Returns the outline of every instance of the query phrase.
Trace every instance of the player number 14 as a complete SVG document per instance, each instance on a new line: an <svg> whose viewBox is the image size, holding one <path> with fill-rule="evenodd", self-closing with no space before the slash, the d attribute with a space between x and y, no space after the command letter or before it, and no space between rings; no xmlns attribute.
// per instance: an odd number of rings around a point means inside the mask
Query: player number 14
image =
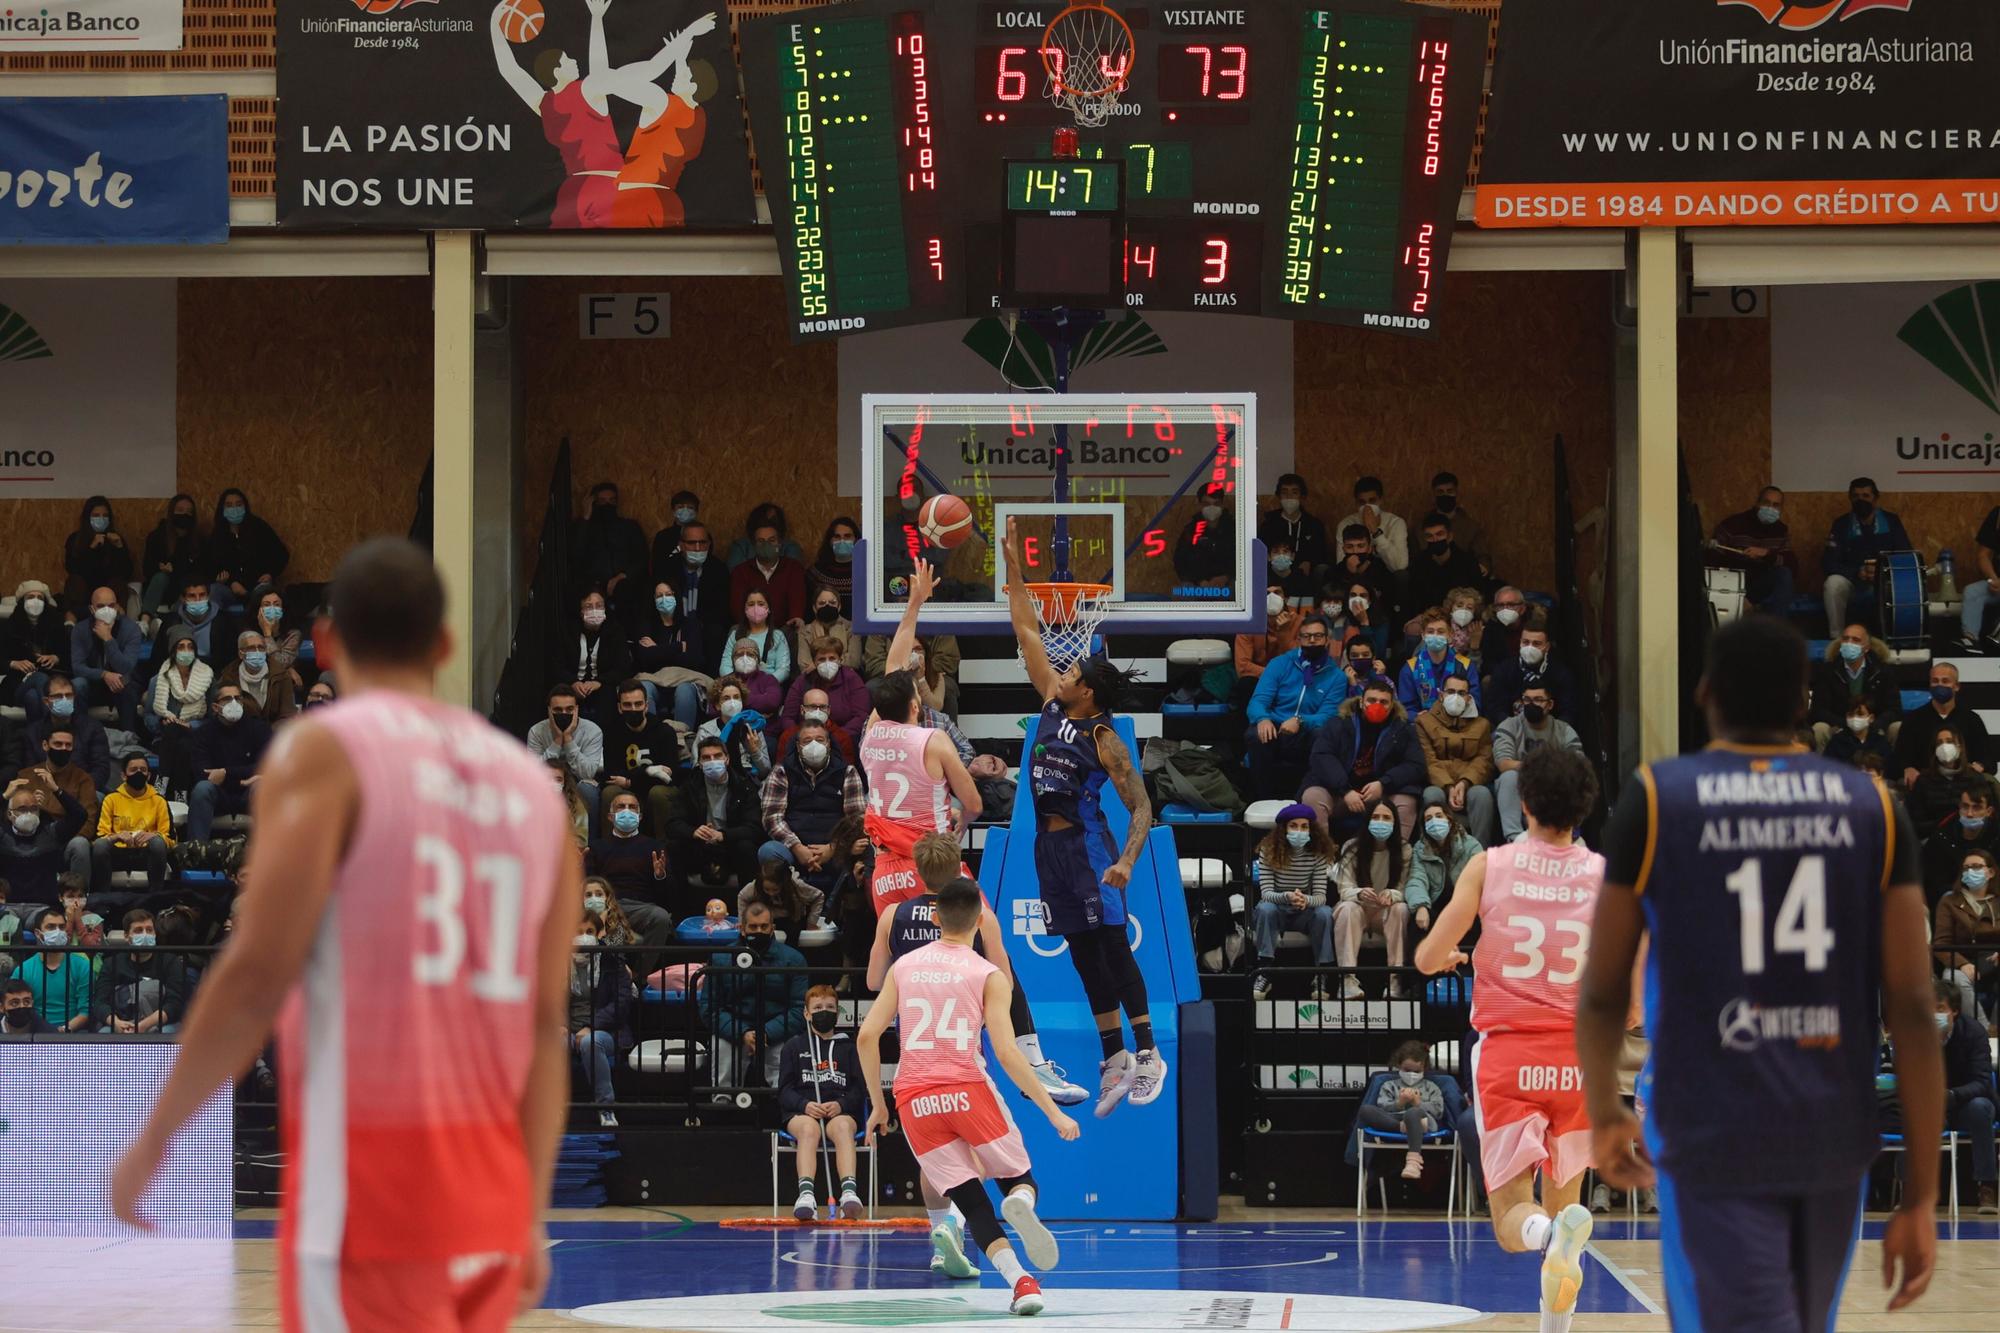
<svg viewBox="0 0 2000 1333"><path fill-rule="evenodd" d="M1836 937L1826 924L1826 885L1824 857L1806 856L1800 859L1778 911L1771 944L1778 954L1803 954L1807 972L1825 972ZM1765 922L1761 861L1750 857L1725 879L1725 886L1739 901L1742 969L1745 975L1758 975L1766 971Z"/></svg>

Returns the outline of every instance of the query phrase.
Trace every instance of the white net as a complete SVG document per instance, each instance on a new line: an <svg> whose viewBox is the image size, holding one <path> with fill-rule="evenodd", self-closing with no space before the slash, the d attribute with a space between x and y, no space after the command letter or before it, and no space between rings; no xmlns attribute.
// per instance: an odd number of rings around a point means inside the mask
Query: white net
<svg viewBox="0 0 2000 1333"><path fill-rule="evenodd" d="M1058 15L1047 30L1042 52L1048 77L1047 90L1052 100L1069 110L1080 127L1097 128L1107 123L1130 79L1133 56L1133 40L1130 28L1120 16L1102 3L1077 4Z"/></svg>
<svg viewBox="0 0 2000 1333"><path fill-rule="evenodd" d="M1079 661L1091 655L1093 639L1111 604L1114 589L1109 585L1036 583L1027 585L1027 590L1036 605L1042 628L1042 640L1044 651L1052 668L1059 673L1065 672Z"/></svg>

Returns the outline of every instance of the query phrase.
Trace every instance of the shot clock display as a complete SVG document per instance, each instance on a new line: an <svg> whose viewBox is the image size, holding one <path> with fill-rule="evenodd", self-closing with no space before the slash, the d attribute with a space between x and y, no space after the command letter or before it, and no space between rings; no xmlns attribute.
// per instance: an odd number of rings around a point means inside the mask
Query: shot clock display
<svg viewBox="0 0 2000 1333"><path fill-rule="evenodd" d="M1009 308L1104 308L1126 296L1124 265L1126 250L1124 163L1114 160L1093 161L1072 159L1007 162L999 301Z"/></svg>
<svg viewBox="0 0 2000 1333"><path fill-rule="evenodd" d="M1107 308L1226 311L1432 334L1480 95L1486 19L1396 0L1262 0L1230 9L1115 3L1136 37L1127 84L1106 127L1083 131L1077 160L1050 161L1051 131L1074 120L1050 100L1043 32L1062 5L980 0L854 0L740 23L741 51L755 137L799 339L994 312L1024 295L1001 282L1025 216L1109 214L1098 169L1122 167L1123 236L1109 291L1089 297Z"/></svg>

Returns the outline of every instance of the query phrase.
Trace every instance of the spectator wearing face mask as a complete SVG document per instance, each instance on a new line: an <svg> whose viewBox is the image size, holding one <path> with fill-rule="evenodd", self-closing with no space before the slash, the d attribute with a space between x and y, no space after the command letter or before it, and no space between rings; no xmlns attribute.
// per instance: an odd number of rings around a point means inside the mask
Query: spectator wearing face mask
<svg viewBox="0 0 2000 1333"><path fill-rule="evenodd" d="M1451 653L1475 660L1480 644L1479 619L1484 610L1484 599L1476 588L1462 587L1449 590L1439 608L1446 621L1447 647ZM1404 628L1406 635L1419 635L1422 631L1421 619L1411 620Z"/></svg>
<svg viewBox="0 0 2000 1333"><path fill-rule="evenodd" d="M1518 647L1510 658L1489 662L1482 711L1495 724L1513 714L1516 703L1529 686L1544 686L1558 702L1557 716L1573 724L1576 715L1574 678L1554 655L1545 611L1534 607L1522 623Z"/></svg>
<svg viewBox="0 0 2000 1333"><path fill-rule="evenodd" d="M56 1033L58 1029L43 1018L38 1010L35 991L23 977L11 976L0 987L0 1037L31 1037Z"/></svg>
<svg viewBox="0 0 2000 1333"><path fill-rule="evenodd" d="M1898 516L1879 507L1879 490L1871 478L1857 476L1848 487L1849 512L1833 520L1822 559L1824 575L1823 596L1828 626L1847 624L1850 619L1872 624L1878 604L1878 578L1885 566L1884 557L1891 552L1913 550L1913 546Z"/></svg>
<svg viewBox="0 0 2000 1333"><path fill-rule="evenodd" d="M737 606L729 597L729 572L724 562L715 556L713 535L706 525L691 520L682 527L678 546L664 566L656 565L656 576L672 585L679 602L679 615L701 624L706 644L717 644L727 632Z"/></svg>
<svg viewBox="0 0 2000 1333"><path fill-rule="evenodd" d="M1961 857L1954 881L1934 908L1933 946L1945 976L1964 998L1967 1012L1975 1012L1982 998L1989 1010L1996 1010L1995 1000L2000 997L2000 891L2000 861L1992 851L1972 850Z"/></svg>
<svg viewBox="0 0 2000 1333"><path fill-rule="evenodd" d="M755 698L750 701L751 706L775 715L782 697L782 686L791 679L793 665L787 637L775 620L773 605L765 591L753 588L739 600L739 617L725 643L716 671L717 676L732 672L745 677L762 672L770 677L769 684L777 694L766 709ZM747 670L742 659L747 655L753 659Z"/></svg>
<svg viewBox="0 0 2000 1333"><path fill-rule="evenodd" d="M1486 616L1479 643L1478 656L1483 671L1490 674L1498 664L1514 659L1518 649L1522 623L1530 608L1524 593L1511 585L1504 585L1496 590Z"/></svg>
<svg viewBox="0 0 2000 1333"><path fill-rule="evenodd" d="M578 697L573 686L559 683L550 689L547 696L547 718L532 725L525 737L527 747L547 760L562 763L575 778L580 796L589 811L589 825L593 830L597 827L601 798L598 778L604 766L605 744L604 732L597 724L581 716Z"/></svg>
<svg viewBox="0 0 2000 1333"><path fill-rule="evenodd" d="M1234 507L1228 483L1211 482L1201 490L1198 513L1185 524L1175 542L1172 560L1176 575L1184 586L1227 588L1233 580L1237 565Z"/></svg>
<svg viewBox="0 0 2000 1333"><path fill-rule="evenodd" d="M865 1207L856 1187L856 1143L859 1127L867 1121L867 1098L858 1055L850 1034L839 1031L839 998L833 986L820 985L809 988L804 999L807 1030L786 1040L779 1057L778 1098L780 1118L795 1141L798 1190L793 1216L808 1221L817 1215L816 1183L823 1143L830 1145L839 1179L839 1209L848 1221L860 1217Z"/></svg>
<svg viewBox="0 0 2000 1333"><path fill-rule="evenodd" d="M1349 642L1344 657L1344 667L1348 682L1348 692L1351 697L1360 694L1370 681L1377 679L1389 680L1384 663L1365 639L1357 638ZM1394 686L1391 680L1390 688L1393 695Z"/></svg>
<svg viewBox="0 0 2000 1333"><path fill-rule="evenodd" d="M90 1009L90 1026L103 1033L142 1034L177 1032L185 1008L188 986L185 956L169 957L155 952L157 933L154 915L143 907L126 911L123 921L127 947L106 950L93 986Z"/></svg>
<svg viewBox="0 0 2000 1333"><path fill-rule="evenodd" d="M1941 730L1950 729L1965 761L1975 773L1992 773L1991 742L1986 727L1977 712L1965 707L1959 694L1959 669L1950 662L1933 662L1929 674L1930 704L1904 717L1902 727L1894 739L1895 755L1891 773L1900 770L1904 788L1913 788L1922 769L1933 761Z"/></svg>
<svg viewBox="0 0 2000 1333"><path fill-rule="evenodd" d="M1280 538L1278 545L1267 549L1267 589L1284 597L1289 605L1304 607L1310 604L1316 581L1311 575L1300 570L1289 538Z"/></svg>
<svg viewBox="0 0 2000 1333"><path fill-rule="evenodd" d="M82 947L95 948L104 944L106 937L103 914L91 908L89 881L66 873L58 877L59 905L63 915L63 927L71 944Z"/></svg>
<svg viewBox="0 0 2000 1333"><path fill-rule="evenodd" d="M1943 895L1956 885L1966 857L1974 852L2000 854L2000 823L1995 820L1996 796L1992 786L1970 786L1961 792L1957 811L1931 830L1917 830L1924 839L1924 873L1927 898L1934 906Z"/></svg>
<svg viewBox="0 0 2000 1333"><path fill-rule="evenodd" d="M186 494L176 494L169 502L159 521L145 540L141 565L142 595L141 606L144 611L157 614L166 613L172 596L185 586L189 579L198 578L206 587L210 571L203 558L203 543L193 498Z"/></svg>
<svg viewBox="0 0 2000 1333"><path fill-rule="evenodd" d="M846 516L838 516L829 523L824 533L818 554L806 572L806 589L809 600L815 607L822 593L832 594L843 617L851 607L855 552L859 536L858 523Z"/></svg>
<svg viewBox="0 0 2000 1333"><path fill-rule="evenodd" d="M232 487L220 494L204 556L215 571L211 581L218 588L212 594L219 602L226 593L238 607L248 603L256 591L276 585L289 563L289 550L269 523L252 512L245 492Z"/></svg>
<svg viewBox="0 0 2000 1333"><path fill-rule="evenodd" d="M1434 914L1448 902L1463 871L1473 857L1484 850L1481 841L1465 829L1445 800L1425 800L1419 837L1413 842L1411 871L1404 898L1412 913L1412 925L1420 935L1428 931Z"/></svg>
<svg viewBox="0 0 2000 1333"><path fill-rule="evenodd" d="M916 671L919 700L922 706L942 714L956 716L958 708L958 679L962 659L959 645L954 635L919 636L908 658L908 669ZM886 673L890 636L870 636L864 647L863 678L871 683Z"/></svg>
<svg viewBox="0 0 2000 1333"><path fill-rule="evenodd" d="M1528 757L1546 744L1583 754L1580 739L1574 729L1555 715L1555 698L1546 685L1536 685L1523 691L1517 713L1499 722L1494 730L1493 757L1498 776L1493 784L1502 837L1509 842L1520 840L1527 830L1519 793L1519 770Z"/></svg>
<svg viewBox="0 0 2000 1333"><path fill-rule="evenodd" d="M51 673L69 673L71 635L43 582L30 579L19 584L15 590L16 610L0 627L0 697L23 709L32 718L42 713L44 691Z"/></svg>
<svg viewBox="0 0 2000 1333"><path fill-rule="evenodd" d="M679 558L684 531L688 525L699 525L700 497L692 491L682 490L674 494L670 502L671 509L670 522L656 533L652 543L650 569L655 580L668 580L669 572Z"/></svg>
<svg viewBox="0 0 2000 1333"><path fill-rule="evenodd" d="M723 742L735 764L759 783L767 776L774 762L771 746L762 726L753 718L745 716L746 712L763 715L749 704L750 695L744 678L731 674L717 679L711 687L709 698L713 716L699 727L695 736L696 750L709 739Z"/></svg>
<svg viewBox="0 0 2000 1333"><path fill-rule="evenodd" d="M803 620L806 607L806 570L801 560L784 555L781 534L774 524L767 521L754 526L750 534L752 545L751 558L731 568L730 600L742 606L752 592L764 595L770 625L795 626Z"/></svg>
<svg viewBox="0 0 2000 1333"><path fill-rule="evenodd" d="M731 764L725 743L711 736L697 746L700 779L676 783L672 814L667 833L671 863L680 877L676 885L683 885L689 875L697 875L711 884L732 880L740 884L755 879L758 847L763 840L759 794L749 775Z"/></svg>
<svg viewBox="0 0 2000 1333"><path fill-rule="evenodd" d="M1898 737L1902 715L1901 696L1887 644L1873 637L1865 624L1849 623L1825 649L1824 660L1814 666L1810 680L1810 703L1808 718L1816 747L1824 750L1831 739L1844 728L1857 700L1865 699L1869 703L1873 729L1893 745Z"/></svg>
<svg viewBox="0 0 2000 1333"><path fill-rule="evenodd" d="M1877 722L1872 704L1865 694L1854 698L1848 705L1848 714L1842 721L1841 730L1833 734L1826 742L1822 754L1830 760L1848 763L1860 767L1864 756L1872 757L1877 771L1885 771L1893 756L1891 743Z"/></svg>
<svg viewBox="0 0 2000 1333"><path fill-rule="evenodd" d="M1343 846L1333 874L1338 901L1333 912L1336 960L1343 973L1341 999L1360 999L1365 993L1353 970L1358 964L1360 946L1366 933L1379 933L1384 937L1388 967L1401 968L1407 963L1407 938L1410 910L1404 898L1412 860L1408 844L1398 827L1398 810L1384 799L1367 803L1364 825ZM1390 998L1408 998L1405 980L1399 974L1389 981Z"/></svg>
<svg viewBox="0 0 2000 1333"><path fill-rule="evenodd" d="M276 672L271 665L265 637L256 630L246 630L237 636L237 656L219 675L216 687L235 686L240 691L246 711L270 724L276 724L297 712L297 697L294 684L289 675Z"/></svg>
<svg viewBox="0 0 2000 1333"><path fill-rule="evenodd" d="M81 707L73 684L67 676L52 673L45 688L44 716L29 722L24 735L24 751L29 765L45 763L45 742L57 726L70 728L75 740L75 762L82 764L100 793L113 785L113 771L107 734L100 723Z"/></svg>
<svg viewBox="0 0 2000 1333"><path fill-rule="evenodd" d="M82 618L89 613L94 591L100 587L125 588L133 576L133 553L116 526L112 508L104 496L93 496L86 500L79 514L77 526L65 541L64 564L66 575L62 607Z"/></svg>
<svg viewBox="0 0 2000 1333"><path fill-rule="evenodd" d="M657 836L663 834L669 817L675 764L680 753L679 735L670 723L647 712L647 698L642 682L630 679L617 688L617 722L605 735L605 761L599 777L602 790L607 794L630 793L637 797L648 829Z"/></svg>
<svg viewBox="0 0 2000 1333"><path fill-rule="evenodd" d="M60 911L51 907L36 915L33 926L39 951L23 960L15 976L29 987L35 1009L42 1019L57 1031L81 1031L89 1025L93 971L89 955L66 948L70 944Z"/></svg>
<svg viewBox="0 0 2000 1333"><path fill-rule="evenodd" d="M1407 526L1404 519L1386 510L1383 505L1384 486L1379 477L1363 476L1356 481L1353 492L1357 509L1340 520L1334 530L1344 533L1351 527L1361 527L1367 535L1372 552L1391 573L1400 574L1407 568L1410 558Z"/></svg>
<svg viewBox="0 0 2000 1333"><path fill-rule="evenodd" d="M1466 587L1481 591L1494 585L1485 568L1471 551L1456 542L1454 521L1444 514L1434 512L1425 516L1421 524L1422 550L1414 553L1408 570L1407 605L1418 607L1441 607L1455 588Z"/></svg>
<svg viewBox="0 0 2000 1333"><path fill-rule="evenodd" d="M168 654L153 679L147 719L172 790L185 793L193 784L190 777L193 729L206 717L216 673L199 658L192 636L183 630L172 636Z"/></svg>
<svg viewBox="0 0 2000 1333"><path fill-rule="evenodd" d="M1946 726L1936 732L1931 760L1924 767L1906 797L1911 818L1919 830L1931 830L1958 809L1962 792L1970 788L1992 791L1992 779L1974 769L1967 757L1968 749L1965 737L1952 727Z"/></svg>
<svg viewBox="0 0 2000 1333"><path fill-rule="evenodd" d="M638 620L631 651L633 671L644 683L650 709L672 717L690 731L698 725L710 658L701 624L680 614L679 598L671 583L663 579L654 583L652 608Z"/></svg>
<svg viewBox="0 0 2000 1333"><path fill-rule="evenodd" d="M819 929L823 926L824 892L808 882L790 862L780 857L761 856L759 861L757 877L739 890L737 903L739 920L754 905L763 905L772 915L776 928L789 938L796 939L801 931Z"/></svg>
<svg viewBox="0 0 2000 1333"><path fill-rule="evenodd" d="M804 1007L807 984L804 956L788 944L776 941L772 913L760 901L742 915L738 946L712 955L699 996L704 1016L715 1039L714 1076L717 1088L776 1087L779 1069L778 1057L786 1041L805 1029ZM754 965L749 968L738 967L737 953L749 952ZM729 1101L729 1095L718 1091L717 1098Z"/></svg>
<svg viewBox="0 0 2000 1333"><path fill-rule="evenodd" d="M158 663L169 660L174 636L184 634L192 638L198 658L217 671L230 660L235 641L232 626L239 622L222 614L205 576L190 579L182 589L180 599L164 614L163 623L154 635L152 661Z"/></svg>
<svg viewBox="0 0 2000 1333"><path fill-rule="evenodd" d="M110 586L101 586L88 594L88 613L71 628L71 657L74 673L72 679L82 708L104 703L116 710L122 730L135 733L139 730L140 672L143 634L138 624L123 614L118 594Z"/></svg>
<svg viewBox="0 0 2000 1333"><path fill-rule="evenodd" d="M198 779L190 796L186 835L191 842L209 839L216 814L236 814L248 812L250 787L255 784L257 767L269 745L272 733L269 722L249 712L238 685L224 684L218 687L213 718L195 732L194 761Z"/></svg>
<svg viewBox="0 0 2000 1333"><path fill-rule="evenodd" d="M1754 507L1721 520L1706 548L1705 562L1712 567L1746 570L1745 591L1749 604L1781 618L1788 614L1799 572L1797 556L1790 542L1788 526L1783 521L1784 492L1773 485L1762 489Z"/></svg>
<svg viewBox="0 0 2000 1333"><path fill-rule="evenodd" d="M746 517L743 534L732 543L727 554L726 563L731 572L756 556L756 531L767 526L775 529L779 543L779 555L803 565L806 559L804 549L789 537L788 518L783 508L772 502L764 502L754 507Z"/></svg>
<svg viewBox="0 0 2000 1333"><path fill-rule="evenodd" d="M792 684L781 711L781 717L788 727L797 724L807 688L817 688L827 693L829 722L851 732L858 731L866 721L871 709L868 689L860 674L843 663L847 645L838 639L822 638L812 648L812 669L802 673Z"/></svg>
<svg viewBox="0 0 2000 1333"><path fill-rule="evenodd" d="M1463 505L1458 477L1452 472L1442 471L1432 477L1432 510L1448 518L1453 532L1457 550L1464 552L1476 563L1483 565L1489 561L1491 548L1482 526ZM1417 553L1412 549L1413 562Z"/></svg>
<svg viewBox="0 0 2000 1333"><path fill-rule="evenodd" d="M762 787L760 805L762 825L768 839L758 850L759 861L779 860L798 868L818 892L830 890L838 876L831 859L832 831L845 818L862 818L866 812L866 792L861 773L834 748L824 723L801 723L789 756L774 768Z"/></svg>
<svg viewBox="0 0 2000 1333"><path fill-rule="evenodd" d="M316 708L323 707L334 702L336 695L335 687L328 678L323 676L308 688L305 701L300 712L308 712Z"/></svg>
<svg viewBox="0 0 2000 1333"><path fill-rule="evenodd" d="M632 975L621 959L599 951L605 924L598 915L586 913L579 927L569 977L568 1033L571 1052L588 1077L601 1128L618 1128L617 1115L609 1108L617 1101L612 1072L617 1057L634 1044L632 1018L637 1003Z"/></svg>
<svg viewBox="0 0 2000 1333"><path fill-rule="evenodd" d="M15 778L5 787L6 824L0 831L0 876L7 880L14 900L25 903L49 903L58 898L58 875L67 873L75 875L78 882L87 882L89 871L89 843L80 835L86 827L83 807L65 791L54 787L53 778L43 771L40 791L27 779Z"/></svg>
<svg viewBox="0 0 2000 1333"><path fill-rule="evenodd" d="M100 793L95 783L83 766L75 761L75 733L66 723L52 728L45 739L41 762L20 769L16 776L27 780L38 794L46 798L45 804L49 810L61 809L54 793L67 792L85 811L87 827L94 828L100 805Z"/></svg>
<svg viewBox="0 0 2000 1333"><path fill-rule="evenodd" d="M856 634L844 610L842 598L830 589L822 588L812 592L811 613L799 632L797 640L802 657L811 658L817 645L823 640L836 639L843 645L841 659L844 665L859 671L864 665L862 637Z"/></svg>
<svg viewBox="0 0 2000 1333"><path fill-rule="evenodd" d="M303 637L300 631L289 623L282 595L275 590L267 590L258 594L253 627L263 636L270 674L288 681L295 692L303 687L302 678L296 668Z"/></svg>
<svg viewBox="0 0 2000 1333"><path fill-rule="evenodd" d="M1369 532L1362 524L1345 524L1339 531L1340 555L1325 580L1345 590L1356 584L1364 585L1373 603L1376 619L1386 624L1393 620L1405 579L1405 574L1394 571L1375 553Z"/></svg>
<svg viewBox="0 0 2000 1333"><path fill-rule="evenodd" d="M1315 614L1304 618L1297 628L1297 647L1272 659L1262 672L1247 707L1246 757L1256 799L1265 800L1296 792L1317 735L1330 723L1347 695L1347 677L1330 653L1330 629L1324 617Z"/></svg>
<svg viewBox="0 0 2000 1333"><path fill-rule="evenodd" d="M1276 506L1259 515L1258 536L1269 552L1281 545L1294 555L1294 565L1291 571L1309 580L1318 575L1334 557L1325 523L1306 508L1309 491L1306 481L1299 474L1288 473L1278 478L1275 488Z"/></svg>
<svg viewBox="0 0 2000 1333"><path fill-rule="evenodd" d="M580 597L578 618L567 631L559 633L548 666L550 679L572 682L582 714L602 726L609 724L615 701L605 690L631 676L631 660L624 632L610 625L606 597L593 589Z"/></svg>
<svg viewBox="0 0 2000 1333"><path fill-rule="evenodd" d="M1425 758L1428 784L1421 797L1425 805L1441 804L1483 843L1496 842L1498 825L1494 795L1489 786L1497 775L1492 754L1492 722L1478 713L1468 676L1455 670L1446 676L1436 702L1416 719L1416 728Z"/></svg>
<svg viewBox="0 0 2000 1333"><path fill-rule="evenodd" d="M1233 707L1246 707L1269 664L1296 646L1296 634L1304 613L1291 607L1281 591L1274 588L1267 592L1266 604L1267 618L1265 632L1258 634L1239 634L1234 637L1233 658L1235 685L1230 702Z"/></svg>
<svg viewBox="0 0 2000 1333"><path fill-rule="evenodd" d="M1406 832L1413 827L1419 799L1427 778L1420 741L1390 682L1379 677L1367 683L1342 704L1334 721L1321 730L1311 748L1301 801L1313 806L1332 836L1339 837L1364 823L1371 805L1385 800L1395 807Z"/></svg>
<svg viewBox="0 0 2000 1333"><path fill-rule="evenodd" d="M1474 702L1479 700L1478 678L1468 655L1451 650L1449 638L1450 620L1441 608L1434 607L1421 616L1422 635L1416 653L1408 659L1399 675L1398 694L1402 706L1413 718L1436 704L1447 675L1460 674L1472 682Z"/></svg>
<svg viewBox="0 0 2000 1333"><path fill-rule="evenodd" d="M605 829L594 834L585 857L586 872L609 881L623 899L666 907L669 886L675 880L668 843L642 832L643 817L639 798L630 791L606 789Z"/></svg>
<svg viewBox="0 0 2000 1333"><path fill-rule="evenodd" d="M1981 1215L2000 1215L2000 1193L1996 1193L1996 1177L2000 1177L2000 1161L1996 1161L1996 1094L1992 1054L1987 1031L1977 1020L1977 1006L1966 1001L1965 993L1949 979L1935 983L1935 1021L1943 1044L1946 1124L1970 1157L1977 1211Z"/></svg>
<svg viewBox="0 0 2000 1333"><path fill-rule="evenodd" d="M1336 850L1310 805L1295 803L1282 808L1270 832L1258 846L1256 868L1260 899L1253 911L1253 928L1259 967L1275 967L1279 940L1286 931L1297 930L1306 933L1316 966L1331 967L1334 961L1333 912L1327 901ZM1253 978L1252 995L1257 1000L1269 998L1274 988L1273 978L1261 971ZM1312 998L1326 999L1323 979L1315 978Z"/></svg>
<svg viewBox="0 0 2000 1333"><path fill-rule="evenodd" d="M1338 599L1345 611L1345 627L1341 635L1343 647L1356 643L1365 644L1371 658L1380 661L1387 658L1391 625L1392 603L1386 600L1387 595L1366 579L1357 579L1331 587L1322 593L1323 602Z"/></svg>
<svg viewBox="0 0 2000 1333"><path fill-rule="evenodd" d="M811 724L824 726L834 750L850 765L856 762L855 733L830 722L830 700L825 689L809 684L800 697L798 719L781 730L775 753L775 763L782 765L792 754L799 728ZM949 726L949 719L942 719Z"/></svg>
<svg viewBox="0 0 2000 1333"><path fill-rule="evenodd" d="M153 788L149 762L143 753L133 752L122 763L123 783L104 795L91 848L91 894L115 909L125 907L135 895L111 893L110 881L113 870L142 868L147 876L147 897L161 895L171 870L172 818L165 799Z"/></svg>
<svg viewBox="0 0 2000 1333"><path fill-rule="evenodd" d="M617 485L607 479L592 486L586 515L572 526L572 569L582 587L601 591L608 605L622 615L628 611L646 580L649 553L643 531L636 521L619 513L620 495Z"/></svg>

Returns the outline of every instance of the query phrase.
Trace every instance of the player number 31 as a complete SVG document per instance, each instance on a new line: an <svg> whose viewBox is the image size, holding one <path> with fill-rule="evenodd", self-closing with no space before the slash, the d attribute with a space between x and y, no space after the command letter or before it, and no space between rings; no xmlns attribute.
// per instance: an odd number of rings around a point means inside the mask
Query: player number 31
<svg viewBox="0 0 2000 1333"><path fill-rule="evenodd" d="M479 999L513 1003L527 998L528 986L520 960L522 930L524 875L519 859L498 853L478 856L471 865L471 877L488 897L485 938L477 954L469 988ZM453 844L432 836L422 836L414 844L415 859L429 874L416 900L417 914L429 929L432 947L414 957L415 980L421 985L448 986L456 984L466 963L468 948L465 902L468 876L466 864Z"/></svg>

